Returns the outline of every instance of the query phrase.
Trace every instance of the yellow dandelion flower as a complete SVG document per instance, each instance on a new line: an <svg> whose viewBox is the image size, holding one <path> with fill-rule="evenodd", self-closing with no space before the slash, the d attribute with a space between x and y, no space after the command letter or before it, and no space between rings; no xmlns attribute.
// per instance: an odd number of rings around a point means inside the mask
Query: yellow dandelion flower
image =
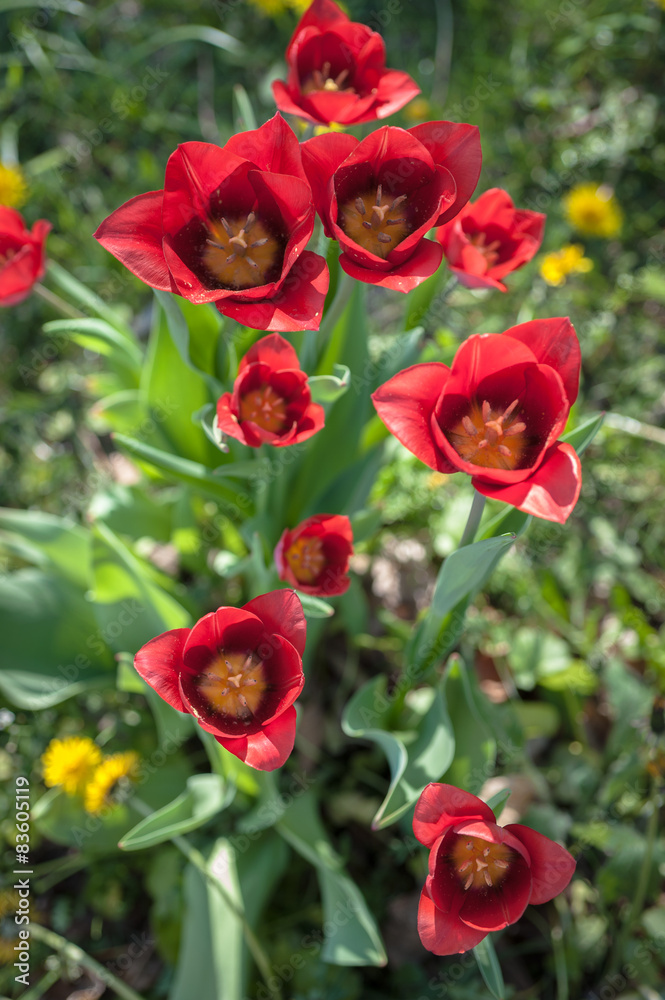
<svg viewBox="0 0 665 1000"><path fill-rule="evenodd" d="M586 273L593 268L593 262L588 258L584 257L584 248L579 244L570 244L562 247L560 251L554 252L545 256L540 265L540 274L547 284L557 287L565 284L566 278L569 274L580 273Z"/></svg>
<svg viewBox="0 0 665 1000"><path fill-rule="evenodd" d="M301 15L310 6L311 0L251 0L254 6L260 10L265 14L272 17L283 13L289 9Z"/></svg>
<svg viewBox="0 0 665 1000"><path fill-rule="evenodd" d="M117 804L122 799L116 793L127 788L130 781L135 780L139 757L134 751L129 751L108 756L97 768L85 789L84 804L86 811L92 814L97 814L106 806Z"/></svg>
<svg viewBox="0 0 665 1000"><path fill-rule="evenodd" d="M28 194L28 186L20 167L13 165L11 166L0 163L0 205L15 208L19 208L26 202Z"/></svg>
<svg viewBox="0 0 665 1000"><path fill-rule="evenodd" d="M324 125L317 125L314 129L313 134L317 136L329 133L339 133L345 131L346 126L342 124L331 122L328 126Z"/></svg>
<svg viewBox="0 0 665 1000"><path fill-rule="evenodd" d="M432 112L430 102L425 98L421 96L411 101L404 109L403 113L406 119L411 122L416 123L424 122L430 119Z"/></svg>
<svg viewBox="0 0 665 1000"><path fill-rule="evenodd" d="M62 740L56 739L51 741L41 759L45 784L50 787L62 787L67 795L83 794L86 785L102 758L101 749L88 737L73 736Z"/></svg>
<svg viewBox="0 0 665 1000"><path fill-rule="evenodd" d="M610 186L588 183L576 186L564 197L564 204L568 220L573 227L585 235L611 238L619 232L622 222L622 212Z"/></svg>
<svg viewBox="0 0 665 1000"><path fill-rule="evenodd" d="M15 946L19 944L19 940L16 934L16 925L14 921L14 916L18 908L19 902L18 892L11 890L0 891L0 963L8 965L16 960Z"/></svg>

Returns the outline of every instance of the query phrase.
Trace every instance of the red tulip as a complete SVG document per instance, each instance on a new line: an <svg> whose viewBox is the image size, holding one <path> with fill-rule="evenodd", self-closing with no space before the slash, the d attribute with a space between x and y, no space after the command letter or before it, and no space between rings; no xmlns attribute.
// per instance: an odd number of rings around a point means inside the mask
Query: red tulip
<svg viewBox="0 0 665 1000"><path fill-rule="evenodd" d="M260 447L263 442L277 447L299 443L309 438L324 426L324 408L312 401L306 373L301 370L296 352L286 340L276 333L257 340L240 362L239 369L232 393L226 392L217 402L217 424L221 432L251 447Z"/></svg>
<svg viewBox="0 0 665 1000"><path fill-rule="evenodd" d="M287 82L277 81L273 83L273 94L279 110L319 123L349 125L386 117L398 111L420 92L414 80L403 72L385 68L385 47L382 37L365 25L350 21L346 14L331 0L314 0L297 26L286 52L289 69Z"/></svg>
<svg viewBox="0 0 665 1000"><path fill-rule="evenodd" d="M471 125L432 121L407 130L385 125L360 142L349 134L329 133L308 140L302 147L303 164L311 185L317 210L323 221L326 235L339 241L343 250L340 263L345 272L358 280L406 292L418 285L437 270L442 260L442 246L425 238L429 230L453 218L465 205L476 186L481 167L481 151L478 129Z"/></svg>
<svg viewBox="0 0 665 1000"><path fill-rule="evenodd" d="M278 590L256 598L241 608L222 607L199 620L192 629L175 629L157 636L139 650L134 661L137 672L166 702L179 711L193 715L201 727L234 755L258 770L272 770L283 765L293 749L296 724L295 702L304 684L301 657L305 647L306 625L301 603L293 591Z"/></svg>
<svg viewBox="0 0 665 1000"><path fill-rule="evenodd" d="M508 193L497 187L485 192L473 203L468 203L454 219L437 230L436 237L441 244L449 267L461 283L469 288L494 288L504 291L508 290L500 279L530 261L541 246L546 215L537 212L516 209Z"/></svg>
<svg viewBox="0 0 665 1000"><path fill-rule="evenodd" d="M20 213L6 206L0 206L0 306L7 307L20 303L28 296L34 284L42 278L45 272L45 240L52 227L48 221L38 219L31 231L27 229Z"/></svg>
<svg viewBox="0 0 665 1000"><path fill-rule="evenodd" d="M416 838L430 850L428 876L421 895L418 919L419 935L425 948L437 955L448 955L464 952L476 946L489 933L503 928L519 920L527 905L547 902L563 891L572 878L576 864L569 852L545 836L518 823L499 827L494 814L488 805L474 795L448 784L430 783L423 791L415 808L413 827Z"/></svg>
<svg viewBox="0 0 665 1000"><path fill-rule="evenodd" d="M527 322L498 335L473 335L459 347L450 369L442 363L419 364L403 370L379 388L372 397L379 416L395 436L425 464L443 473L467 472L479 493L505 502L536 516L563 524L575 506L581 487L581 465L572 446L557 440L565 425L572 405L577 397L581 360L579 344L573 326L566 317Z"/></svg>
<svg viewBox="0 0 665 1000"><path fill-rule="evenodd" d="M171 156L167 164L164 189L135 197L111 214L94 233L99 242L144 282L155 289L175 292L195 303L214 302L219 311L252 328L283 331L318 328L328 285L328 270L323 258L305 249L313 231L315 216L311 191L302 167L298 140L278 114L259 129L232 136L223 148L203 142L185 142Z"/></svg>
<svg viewBox="0 0 665 1000"><path fill-rule="evenodd" d="M286 581L305 593L323 597L343 594L349 588L348 566L349 558L353 552L353 535L349 518L343 515L318 514L308 518L293 529L284 531L273 554L280 579Z"/></svg>

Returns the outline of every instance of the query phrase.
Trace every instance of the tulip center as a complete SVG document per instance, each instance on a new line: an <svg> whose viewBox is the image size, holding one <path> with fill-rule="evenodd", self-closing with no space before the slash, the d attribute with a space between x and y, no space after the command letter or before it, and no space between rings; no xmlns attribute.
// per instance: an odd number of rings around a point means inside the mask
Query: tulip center
<svg viewBox="0 0 665 1000"><path fill-rule="evenodd" d="M480 406L476 401L472 404L470 412L461 419L446 435L451 444L463 460L482 467L507 470L517 469L528 443L525 436L526 424L517 418L517 408L520 400L516 399L502 411L493 408L486 399Z"/></svg>
<svg viewBox="0 0 665 1000"><path fill-rule="evenodd" d="M9 261L16 255L16 251L10 248L4 254L0 251L0 268Z"/></svg>
<svg viewBox="0 0 665 1000"><path fill-rule="evenodd" d="M263 663L255 652L226 652L223 648L219 654L196 679L195 683L199 692L211 708L222 715L234 717L245 723L251 722L259 706L267 686Z"/></svg>
<svg viewBox="0 0 665 1000"><path fill-rule="evenodd" d="M469 242L485 259L487 271L498 261L500 255L501 241L495 240L486 245L486 232L479 232L472 236L468 236Z"/></svg>
<svg viewBox="0 0 665 1000"><path fill-rule="evenodd" d="M402 195L395 198L384 196L381 183L375 191L371 190L342 205L339 224L348 237L368 251L383 259L407 236L411 228L410 224L403 211L408 196Z"/></svg>
<svg viewBox="0 0 665 1000"><path fill-rule="evenodd" d="M203 263L207 270L221 285L231 289L247 289L267 283L269 272L274 268L281 246L276 238L254 213L250 212L245 219L228 219L223 217L217 221L210 221L208 225L209 233L203 253Z"/></svg>
<svg viewBox="0 0 665 1000"><path fill-rule="evenodd" d="M459 835L450 853L450 861L465 891L472 889L485 889L497 886L506 876L515 853L502 843L496 844L474 837Z"/></svg>
<svg viewBox="0 0 665 1000"><path fill-rule="evenodd" d="M286 400L281 396L269 385L264 385L247 393L240 398L239 413L240 421L251 421L263 430L274 433L278 433L284 430L288 421Z"/></svg>
<svg viewBox="0 0 665 1000"><path fill-rule="evenodd" d="M302 86L302 93L306 95L311 93L320 91L337 92L341 90L353 93L354 89L349 80L349 68L344 69L338 74L333 76L331 72L331 63L327 60L320 69L315 69Z"/></svg>
<svg viewBox="0 0 665 1000"><path fill-rule="evenodd" d="M318 578L326 562L321 537L302 537L291 545L285 555L287 561L296 579L303 584L311 584Z"/></svg>

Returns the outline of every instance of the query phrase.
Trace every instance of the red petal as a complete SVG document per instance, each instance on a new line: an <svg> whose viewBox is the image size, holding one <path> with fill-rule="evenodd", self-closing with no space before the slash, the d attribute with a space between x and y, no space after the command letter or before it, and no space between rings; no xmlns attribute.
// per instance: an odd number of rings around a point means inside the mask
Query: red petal
<svg viewBox="0 0 665 1000"><path fill-rule="evenodd" d="M298 356L294 348L282 337L278 334L271 334L256 341L241 360L238 369L239 373L249 365L253 363L263 363L269 365L273 370L278 371L289 369L301 369Z"/></svg>
<svg viewBox="0 0 665 1000"><path fill-rule="evenodd" d="M495 825L495 816L489 806L476 796L454 786L441 783L432 782L423 790L415 808L413 822L414 835L424 846L431 847L447 829L463 820L482 820Z"/></svg>
<svg viewBox="0 0 665 1000"><path fill-rule="evenodd" d="M138 673L156 692L164 700L174 708L182 712L187 712L182 700L179 683L179 676L183 666L183 653L186 642L190 634L190 629L183 628L168 631L152 639L137 652L134 659L134 665Z"/></svg>
<svg viewBox="0 0 665 1000"><path fill-rule="evenodd" d="M482 288L499 290L505 292L507 291L507 287L501 282L491 277L487 274L481 275L472 274L457 267L449 266L451 271L457 278L461 285L470 289L478 289Z"/></svg>
<svg viewBox="0 0 665 1000"><path fill-rule="evenodd" d="M438 243L428 239L422 239L410 257L403 263L389 270L376 270L358 265L346 252L340 256L339 263L346 273L360 281L406 293L419 285L434 273L440 267L443 251Z"/></svg>
<svg viewBox="0 0 665 1000"><path fill-rule="evenodd" d="M0 230L3 234L10 235L20 240L24 240L28 235L24 220L20 213L14 209L0 204Z"/></svg>
<svg viewBox="0 0 665 1000"><path fill-rule="evenodd" d="M386 70L381 76L375 97L376 103L376 115L380 120L397 112L421 92L415 81L405 72L394 70Z"/></svg>
<svg viewBox="0 0 665 1000"><path fill-rule="evenodd" d="M190 631L182 652L183 660L183 671L189 674L197 674L208 665L211 654L217 656L223 646L243 648L252 648L259 643L263 629L262 623L257 616L243 608L223 606L200 619Z"/></svg>
<svg viewBox="0 0 665 1000"><path fill-rule="evenodd" d="M442 472L452 472L457 471L443 456L434 439L431 428L431 417L438 399L450 373L450 369L442 363L431 362L412 366L400 372L377 389L371 396L378 414L390 431L404 446L429 467Z"/></svg>
<svg viewBox="0 0 665 1000"><path fill-rule="evenodd" d="M216 736L217 741L226 749L255 769L271 771L283 765L293 750L296 727L296 709L290 706L281 716L253 736L234 739Z"/></svg>
<svg viewBox="0 0 665 1000"><path fill-rule="evenodd" d="M294 36L298 34L305 28L311 25L323 31L340 24L349 22L349 18L333 0L313 0L303 15L296 28Z"/></svg>
<svg viewBox="0 0 665 1000"><path fill-rule="evenodd" d="M474 947L486 936L486 932L474 930L461 921L457 913L445 912L437 908L424 887L421 894L418 915L418 930L421 942L426 949L439 956L450 955L465 952Z"/></svg>
<svg viewBox="0 0 665 1000"><path fill-rule="evenodd" d="M482 155L478 128L471 125L446 122L429 122L414 127L408 130L428 149L436 163L446 167L454 177L457 185L457 196L453 205L446 209L434 224L439 225L456 216L469 199L477 184L482 164Z"/></svg>
<svg viewBox="0 0 665 1000"><path fill-rule="evenodd" d="M44 272L44 265L41 253L29 243L25 243L18 252L0 267L0 306L7 307L16 305L27 297L34 283L42 277Z"/></svg>
<svg viewBox="0 0 665 1000"><path fill-rule="evenodd" d="M301 159L299 142L293 131L278 112L273 117L258 129L239 133L231 137L224 146L224 151L249 160L262 170L272 173L290 175L306 181Z"/></svg>
<svg viewBox="0 0 665 1000"><path fill-rule="evenodd" d="M498 188L492 188L480 195L473 204L467 205L463 213L465 218L471 219L479 231L486 229L491 223L496 224L509 228L515 214L514 204L511 197L505 190Z"/></svg>
<svg viewBox="0 0 665 1000"><path fill-rule="evenodd" d="M163 191L155 191L137 196L124 204L103 221L94 235L99 242L134 274L151 287L163 291L177 291L165 260L162 248L162 217Z"/></svg>
<svg viewBox="0 0 665 1000"><path fill-rule="evenodd" d="M333 185L333 175L338 168L356 148L360 144L355 137L342 133L327 133L321 136L315 137L302 144L301 149L304 169L312 189L314 204L327 229L336 222L336 218L331 218L330 210L334 198Z"/></svg>
<svg viewBox="0 0 665 1000"><path fill-rule="evenodd" d="M511 328L502 335L526 344L540 363L550 365L561 376L570 405L574 404L578 393L581 362L581 354L579 342L573 325L567 316L558 318L534 320Z"/></svg>
<svg viewBox="0 0 665 1000"><path fill-rule="evenodd" d="M531 861L531 873L533 884L530 901L533 905L549 901L563 891L572 879L576 866L576 861L567 850L540 833L520 824L511 824L504 827L524 844L529 853Z"/></svg>
<svg viewBox="0 0 665 1000"><path fill-rule="evenodd" d="M499 930L519 920L530 900L532 881L528 863L522 857L511 860L510 869L505 878L500 884L486 893L476 890L468 893L459 913L460 919L471 927L484 933Z"/></svg>
<svg viewBox="0 0 665 1000"><path fill-rule="evenodd" d="M485 496L508 503L529 514L559 523L565 523L575 506L581 489L581 463L573 448L567 443L557 442L546 454L540 466L524 481L513 485L503 486L484 482L476 476L472 481L476 489Z"/></svg>
<svg viewBox="0 0 665 1000"><path fill-rule="evenodd" d="M300 601L293 591L281 589L258 596L244 606L243 610L259 617L269 633L280 635L293 645L300 655L304 653L306 637L306 622Z"/></svg>
<svg viewBox="0 0 665 1000"><path fill-rule="evenodd" d="M223 298L214 303L219 311L254 329L288 332L299 330L318 330L320 324L329 282L329 272L324 258L310 251L303 251L273 297L255 301L244 301L240 298Z"/></svg>

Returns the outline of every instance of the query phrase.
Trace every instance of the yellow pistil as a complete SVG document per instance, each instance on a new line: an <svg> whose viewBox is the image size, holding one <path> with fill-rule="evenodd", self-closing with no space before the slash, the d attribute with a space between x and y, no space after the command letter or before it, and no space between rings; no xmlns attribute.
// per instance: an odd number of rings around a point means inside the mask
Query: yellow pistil
<svg viewBox="0 0 665 1000"><path fill-rule="evenodd" d="M210 235L206 240L206 247L203 254L203 262L207 270L222 286L232 289L246 289L265 284L268 279L268 274L275 265L280 248L279 241L251 211L245 219L228 219L223 217L218 221L210 221L209 226Z"/></svg>
<svg viewBox="0 0 665 1000"><path fill-rule="evenodd" d="M117 792L122 791L126 792L131 781L135 779L135 774L139 761L139 755L133 751L128 751L107 756L95 771L85 788L84 803L86 811L92 814L97 814L106 806L118 805L121 797Z"/></svg>
<svg viewBox="0 0 665 1000"><path fill-rule="evenodd" d="M341 90L348 91L352 91L355 89L348 83L349 69L345 69L335 76L331 76L331 64L327 60L320 69L315 69L310 76L305 82L302 88L302 92L306 95L315 92L322 91L337 92Z"/></svg>
<svg viewBox="0 0 665 1000"><path fill-rule="evenodd" d="M241 421L251 421L264 430L274 433L278 433L284 429L287 423L287 403L269 384L256 389L252 390L240 398L239 415Z"/></svg>
<svg viewBox="0 0 665 1000"><path fill-rule="evenodd" d="M499 240L495 240L485 246L486 233L480 232L476 234L468 237L470 244L474 246L482 255L485 259L488 271L496 262L500 255L501 244Z"/></svg>
<svg viewBox="0 0 665 1000"><path fill-rule="evenodd" d="M250 724L260 704L268 685L262 660L253 651L241 652L227 652L223 650L196 679L196 687L211 708L221 714Z"/></svg>
<svg viewBox="0 0 665 1000"><path fill-rule="evenodd" d="M321 537L302 537L290 546L285 557L296 579L302 584L312 584L317 578L324 567L326 561Z"/></svg>
<svg viewBox="0 0 665 1000"><path fill-rule="evenodd" d="M469 413L462 418L446 435L452 446L464 461L483 467L507 470L512 470L517 468L528 443L524 433L526 425L522 420L518 420L516 410L519 402L516 398L505 410L494 410L488 401L483 401L482 405L474 402Z"/></svg>
<svg viewBox="0 0 665 1000"><path fill-rule="evenodd" d="M100 763L102 758L101 749L88 737L72 736L62 740L52 739L41 758L45 785L49 787L61 787L70 796L82 794L93 773Z"/></svg>
<svg viewBox="0 0 665 1000"><path fill-rule="evenodd" d="M459 835L451 851L450 859L465 891L472 889L486 889L499 885L507 875L514 852L503 844L493 844L479 838Z"/></svg>
<svg viewBox="0 0 665 1000"><path fill-rule="evenodd" d="M407 195L402 195L394 198L389 196L384 199L381 183L374 192L370 190L343 205L341 209L339 224L349 238L370 252L383 259L407 236L412 229L404 211Z"/></svg>

